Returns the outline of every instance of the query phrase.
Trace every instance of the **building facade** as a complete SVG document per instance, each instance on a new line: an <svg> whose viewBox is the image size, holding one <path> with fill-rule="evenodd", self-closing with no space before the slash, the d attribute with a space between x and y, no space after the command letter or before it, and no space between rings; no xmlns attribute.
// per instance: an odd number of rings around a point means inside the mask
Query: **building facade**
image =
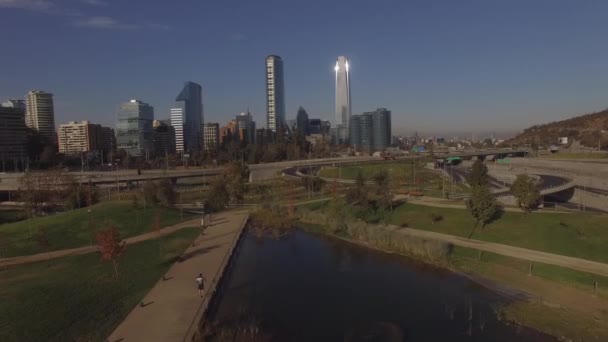
<svg viewBox="0 0 608 342"><path fill-rule="evenodd" d="M372 117L373 123L372 122L373 130L373 149L376 151L382 151L391 145L392 135L391 112L384 108L379 108L373 113Z"/></svg>
<svg viewBox="0 0 608 342"><path fill-rule="evenodd" d="M84 152L93 152L106 153L114 150L116 145L113 129L85 121L79 122L74 121L60 125L58 131L58 144L59 152L69 155L72 154L78 154Z"/></svg>
<svg viewBox="0 0 608 342"><path fill-rule="evenodd" d="M311 134L321 134L321 120L319 119L309 119L308 126L310 135Z"/></svg>
<svg viewBox="0 0 608 342"><path fill-rule="evenodd" d="M2 162L2 167L4 168L6 162L22 158L26 155L26 150L25 148L27 131L25 121L25 109L21 100L12 103L10 99L8 102L4 103L0 106L0 158Z"/></svg>
<svg viewBox="0 0 608 342"><path fill-rule="evenodd" d="M99 141L98 139L98 144L97 148L104 153L110 152L111 151L115 151L117 146L116 139L115 130L110 127L100 126L100 131L98 135Z"/></svg>
<svg viewBox="0 0 608 342"><path fill-rule="evenodd" d="M58 133L58 144L59 152L68 155L92 151L96 149L96 143L98 130L93 127L94 125L87 121L79 122L73 121L66 124L59 125Z"/></svg>
<svg viewBox="0 0 608 342"><path fill-rule="evenodd" d="M298 130L302 135L307 136L311 134L310 132L309 125L309 117L305 109L301 106L300 106L297 113L296 118L296 125Z"/></svg>
<svg viewBox="0 0 608 342"><path fill-rule="evenodd" d="M220 128L219 133L219 144L224 145L234 141L241 141L241 132L239 131L237 121L233 119L228 122L226 126Z"/></svg>
<svg viewBox="0 0 608 342"><path fill-rule="evenodd" d="M189 81L184 84L183 88L175 100L175 105L170 111L171 126L174 126L176 137L176 151L180 153L189 153L201 150L203 140L201 128L204 122L203 118L202 87L198 84Z"/></svg>
<svg viewBox="0 0 608 342"><path fill-rule="evenodd" d="M35 130L50 142L54 144L56 143L55 130L54 105L53 100L53 94L42 91L30 91L26 96L26 109L25 120L27 127Z"/></svg>
<svg viewBox="0 0 608 342"><path fill-rule="evenodd" d="M351 144L355 150L369 152L378 151L382 151L389 147L391 143L392 134L391 119L391 112L384 108L380 108L375 111L352 116L351 121L350 130Z"/></svg>
<svg viewBox="0 0 608 342"><path fill-rule="evenodd" d="M330 134L331 128L331 124L329 120L321 120L321 134L326 136Z"/></svg>
<svg viewBox="0 0 608 342"><path fill-rule="evenodd" d="M176 140L175 127L168 125L164 122L158 120L154 120L153 125L154 132L153 136L154 154L157 156L165 156L168 154L176 154Z"/></svg>
<svg viewBox="0 0 608 342"><path fill-rule="evenodd" d="M116 130L116 134L117 148L126 150L132 156L142 156L150 153L153 149L153 133L152 122L154 118L154 112L153 107L146 103L135 99L133 99L128 102L121 104L117 117Z"/></svg>
<svg viewBox="0 0 608 342"><path fill-rule="evenodd" d="M351 103L349 65L347 57L343 56L339 56L334 67L335 73L335 131L337 136L335 137L338 143L348 143L350 131Z"/></svg>
<svg viewBox="0 0 608 342"><path fill-rule="evenodd" d="M266 92L267 114L267 128L277 133L277 129L284 127L285 123L284 81L283 62L279 56L271 55L266 58Z"/></svg>
<svg viewBox="0 0 608 342"><path fill-rule="evenodd" d="M251 143L255 143L255 139L256 135L255 132L256 128L256 124L253 120L252 114L248 111L236 116L237 126L239 131L243 130L244 134L241 140L249 144Z"/></svg>
<svg viewBox="0 0 608 342"><path fill-rule="evenodd" d="M204 126L204 150L214 150L218 148L220 143L219 138L219 134L220 130L219 123L205 123Z"/></svg>

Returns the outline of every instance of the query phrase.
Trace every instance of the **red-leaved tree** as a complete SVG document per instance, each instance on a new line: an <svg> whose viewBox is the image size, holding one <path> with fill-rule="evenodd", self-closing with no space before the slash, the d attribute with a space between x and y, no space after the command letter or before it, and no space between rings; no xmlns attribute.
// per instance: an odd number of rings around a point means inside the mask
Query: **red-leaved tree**
<svg viewBox="0 0 608 342"><path fill-rule="evenodd" d="M111 261L114 267L115 272L115 276L118 277L117 263L119 258L124 252L126 248L126 242L121 240L120 235L116 227L112 225L108 225L104 230L99 231L96 235L96 239L99 250L104 261Z"/></svg>

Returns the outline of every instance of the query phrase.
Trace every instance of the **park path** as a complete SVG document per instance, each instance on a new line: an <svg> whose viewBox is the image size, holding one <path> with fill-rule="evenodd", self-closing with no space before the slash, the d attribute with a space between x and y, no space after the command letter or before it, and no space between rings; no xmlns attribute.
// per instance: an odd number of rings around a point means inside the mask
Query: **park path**
<svg viewBox="0 0 608 342"><path fill-rule="evenodd" d="M397 230L405 234L421 238L441 241L450 243L455 245L515 258L569 268L575 270L591 273L603 276L608 276L608 264L594 261L544 252L501 244L478 240L468 239L463 237L409 228L401 228L392 226Z"/></svg>
<svg viewBox="0 0 608 342"><path fill-rule="evenodd" d="M146 295L142 300L142 305L135 307L110 336L107 340L111 342L145 341L149 342L162 341L191 341L193 336L198 333L199 324L213 295L232 253L249 217L248 211L228 211L214 215L211 226L205 229L203 234L199 236L185 252L179 262L175 263L164 276ZM205 296L200 298L196 286L195 279L200 272L206 278L205 287Z"/></svg>
<svg viewBox="0 0 608 342"><path fill-rule="evenodd" d="M413 197L406 195L394 195L394 200L404 199L407 200L407 203L418 205L441 208L458 209L466 209L466 204L452 203L447 203L445 199L438 198L425 196L419 197ZM543 209L538 212L545 213L549 213L568 214L573 212L571 211L559 210L555 209ZM522 210L518 208L502 206L502 210L509 212L513 212L522 213Z"/></svg>
<svg viewBox="0 0 608 342"><path fill-rule="evenodd" d="M43 253L7 258L0 260L0 265L5 266L10 266L31 263L69 256L79 255L91 253L98 251L98 247L94 245L68 249L58 250L47 253ZM199 218L186 221L160 229L160 236L166 235L187 227L200 227L200 218ZM159 235L155 232L150 232L124 239L127 245L133 244L144 241L157 238Z"/></svg>

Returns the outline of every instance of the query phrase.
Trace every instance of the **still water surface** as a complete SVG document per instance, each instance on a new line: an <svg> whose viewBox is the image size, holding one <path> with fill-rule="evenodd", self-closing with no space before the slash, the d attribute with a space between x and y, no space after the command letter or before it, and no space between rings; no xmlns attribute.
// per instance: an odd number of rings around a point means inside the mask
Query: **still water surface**
<svg viewBox="0 0 608 342"><path fill-rule="evenodd" d="M504 300L492 292L461 276L402 257L371 250L339 240L297 231L284 239L258 238L248 232L244 236L232 267L225 277L210 318L218 324L253 320L262 331L276 341L555 341L552 337L518 326L510 325L497 319L494 309L504 305Z"/></svg>

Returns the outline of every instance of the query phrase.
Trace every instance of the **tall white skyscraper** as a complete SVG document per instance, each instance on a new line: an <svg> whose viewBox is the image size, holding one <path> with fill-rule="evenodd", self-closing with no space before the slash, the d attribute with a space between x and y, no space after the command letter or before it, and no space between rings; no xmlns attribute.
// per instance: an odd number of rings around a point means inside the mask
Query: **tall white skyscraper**
<svg viewBox="0 0 608 342"><path fill-rule="evenodd" d="M55 122L54 113L53 94L42 91L30 91L26 96L26 109L25 122L28 127L37 131L50 142L55 142Z"/></svg>
<svg viewBox="0 0 608 342"><path fill-rule="evenodd" d="M347 143L350 133L351 103L350 89L349 62L346 56L338 56L334 69L336 74L335 83L335 115L336 137L339 143Z"/></svg>
<svg viewBox="0 0 608 342"><path fill-rule="evenodd" d="M279 56L271 55L266 58L266 83L267 117L267 128L276 133L278 127L285 127L285 112L284 91L283 68L283 61Z"/></svg>

